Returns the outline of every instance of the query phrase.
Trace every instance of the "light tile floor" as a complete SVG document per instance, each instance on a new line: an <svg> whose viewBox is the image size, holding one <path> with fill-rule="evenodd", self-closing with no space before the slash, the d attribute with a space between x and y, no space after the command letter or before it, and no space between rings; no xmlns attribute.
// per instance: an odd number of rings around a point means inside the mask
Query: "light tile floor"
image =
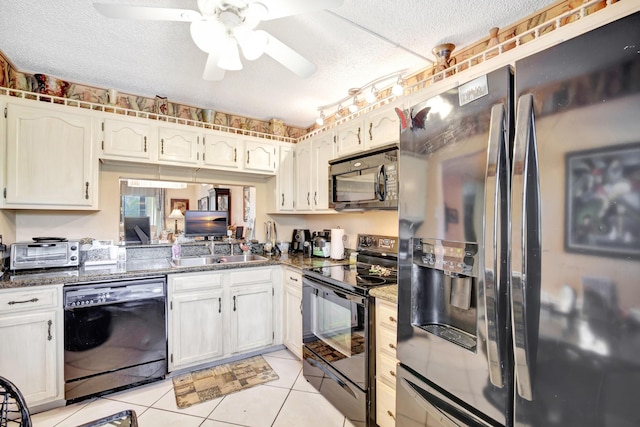
<svg viewBox="0 0 640 427"><path fill-rule="evenodd" d="M33 427L74 427L101 417L128 409L134 409L137 415L140 427L221 427L225 426L276 427L301 426L310 427L354 427L351 423L305 380L302 373L302 363L286 349L262 355L281 378L274 381L183 409L177 408L171 379L89 400L33 415Z"/></svg>

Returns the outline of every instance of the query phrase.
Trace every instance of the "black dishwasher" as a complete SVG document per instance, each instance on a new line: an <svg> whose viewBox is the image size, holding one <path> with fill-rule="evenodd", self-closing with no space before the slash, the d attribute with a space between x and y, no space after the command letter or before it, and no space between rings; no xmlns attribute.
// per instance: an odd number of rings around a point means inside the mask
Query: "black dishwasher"
<svg viewBox="0 0 640 427"><path fill-rule="evenodd" d="M163 378L167 371L166 294L166 278L162 277L144 279L80 284L64 288L64 358L65 400L76 400L136 384L148 382Z"/></svg>

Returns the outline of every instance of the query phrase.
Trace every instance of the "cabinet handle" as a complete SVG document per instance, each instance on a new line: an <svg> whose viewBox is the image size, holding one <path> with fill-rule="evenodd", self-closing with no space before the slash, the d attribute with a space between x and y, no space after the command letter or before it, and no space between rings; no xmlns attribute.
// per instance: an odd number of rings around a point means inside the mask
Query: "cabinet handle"
<svg viewBox="0 0 640 427"><path fill-rule="evenodd" d="M89 200L89 183L88 180L85 184L85 199Z"/></svg>
<svg viewBox="0 0 640 427"><path fill-rule="evenodd" d="M317 202L317 191L315 191L314 194L314 204L316 207L318 203Z"/></svg>
<svg viewBox="0 0 640 427"><path fill-rule="evenodd" d="M395 421L396 419L393 413L389 410L387 410L387 414Z"/></svg>
<svg viewBox="0 0 640 427"><path fill-rule="evenodd" d="M310 205L310 192L308 192L307 195L307 203L309 207Z"/></svg>
<svg viewBox="0 0 640 427"><path fill-rule="evenodd" d="M397 321L393 316L389 316L389 321L394 322L392 323L397 323Z"/></svg>
<svg viewBox="0 0 640 427"><path fill-rule="evenodd" d="M283 208L285 200L285 196L283 192L282 194L282 200L281 205Z"/></svg>
<svg viewBox="0 0 640 427"><path fill-rule="evenodd" d="M395 345L391 343L388 344L389 348L390 348L394 350L396 350L397 349Z"/></svg>
<svg viewBox="0 0 640 427"><path fill-rule="evenodd" d="M144 136L144 151L146 154L147 150L147 138L148 137Z"/></svg>
<svg viewBox="0 0 640 427"><path fill-rule="evenodd" d="M161 154L164 154L164 139L161 139Z"/></svg>
<svg viewBox="0 0 640 427"><path fill-rule="evenodd" d="M247 159L246 163L249 164L250 160L250 152L251 151L247 150Z"/></svg>
<svg viewBox="0 0 640 427"><path fill-rule="evenodd" d="M9 305L19 304L26 303L36 302L40 300L37 298L33 298L29 300L15 301L9 301L8 304Z"/></svg>
<svg viewBox="0 0 640 427"><path fill-rule="evenodd" d="M219 313L221 313L221 299L219 296Z"/></svg>
<svg viewBox="0 0 640 427"><path fill-rule="evenodd" d="M290 276L290 278L289 278L291 281L298 282L298 279Z"/></svg>
<svg viewBox="0 0 640 427"><path fill-rule="evenodd" d="M234 148L234 155L233 162L235 163L237 160L237 150L238 149Z"/></svg>
<svg viewBox="0 0 640 427"><path fill-rule="evenodd" d="M361 144L361 137L360 135L361 129L359 126L357 135L358 139L358 144Z"/></svg>
<svg viewBox="0 0 640 427"><path fill-rule="evenodd" d="M236 311L236 296L233 296L233 311Z"/></svg>
<svg viewBox="0 0 640 427"><path fill-rule="evenodd" d="M52 321L50 320L49 319L47 323L48 325L48 341L51 341L52 339L51 329L52 327Z"/></svg>
<svg viewBox="0 0 640 427"><path fill-rule="evenodd" d="M373 138L372 131L373 122L370 122L369 127L369 134L370 140L371 142Z"/></svg>
<svg viewBox="0 0 640 427"><path fill-rule="evenodd" d="M390 370L389 372L391 376L396 377L396 373L395 372Z"/></svg>

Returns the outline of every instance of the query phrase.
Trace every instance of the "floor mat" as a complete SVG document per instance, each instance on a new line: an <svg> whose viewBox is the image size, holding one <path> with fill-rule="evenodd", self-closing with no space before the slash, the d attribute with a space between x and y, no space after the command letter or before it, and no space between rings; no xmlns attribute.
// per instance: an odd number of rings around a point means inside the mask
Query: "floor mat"
<svg viewBox="0 0 640 427"><path fill-rule="evenodd" d="M261 355L250 358L184 374L173 378L174 391L178 408L184 408L244 389L280 378Z"/></svg>

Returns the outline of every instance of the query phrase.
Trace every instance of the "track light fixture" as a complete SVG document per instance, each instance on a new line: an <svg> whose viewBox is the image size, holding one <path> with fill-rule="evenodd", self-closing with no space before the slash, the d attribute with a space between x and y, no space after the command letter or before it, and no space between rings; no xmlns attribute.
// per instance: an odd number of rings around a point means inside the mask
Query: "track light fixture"
<svg viewBox="0 0 640 427"><path fill-rule="evenodd" d="M359 88L350 88L347 96L333 103L319 107L318 106L319 116L316 120L316 125L323 126L325 122L325 110L329 110L337 105L337 108L333 116L338 119L344 117L346 112L342 106L351 99L351 103L347 106L349 114L354 114L361 108L358 104L358 95L364 94L364 98L368 104L372 104L378 101L379 91L376 86L386 82L396 81L391 88L392 96L401 96L405 92L403 87L404 83L403 76L408 70L407 69L386 75L370 82Z"/></svg>

